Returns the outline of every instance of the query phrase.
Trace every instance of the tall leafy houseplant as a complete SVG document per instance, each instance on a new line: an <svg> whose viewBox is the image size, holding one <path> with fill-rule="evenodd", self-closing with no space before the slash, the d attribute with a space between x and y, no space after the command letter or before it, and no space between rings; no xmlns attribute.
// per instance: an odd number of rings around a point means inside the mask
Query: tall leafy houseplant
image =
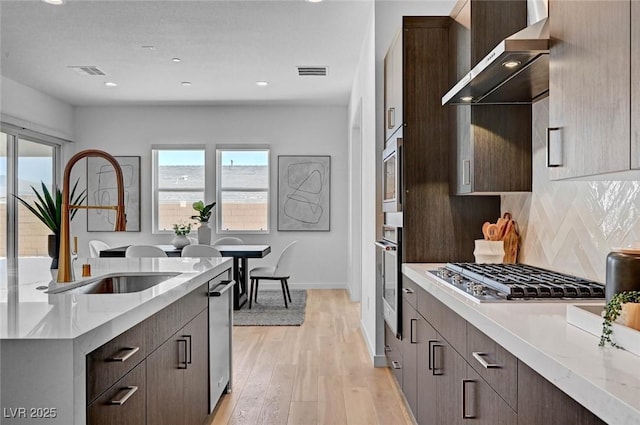
<svg viewBox="0 0 640 425"><path fill-rule="evenodd" d="M32 205L22 198L14 194L13 196L51 230L52 234L49 238L49 254L53 259L51 268L57 268L58 248L61 223L62 195L62 191L57 187L55 189L55 195L53 196L43 181L41 183L42 191L40 194L34 186L30 186L37 198ZM70 192L69 200L71 205L80 205L87 199L86 188L76 195L78 179ZM70 221L75 217L78 210L74 209L70 211Z"/></svg>
<svg viewBox="0 0 640 425"><path fill-rule="evenodd" d="M211 235L212 231L208 224L212 214L216 201L210 204L206 204L200 200L193 203L192 208L200 214L191 216L192 219L196 220L201 223L200 227L198 229L198 244L211 244Z"/></svg>

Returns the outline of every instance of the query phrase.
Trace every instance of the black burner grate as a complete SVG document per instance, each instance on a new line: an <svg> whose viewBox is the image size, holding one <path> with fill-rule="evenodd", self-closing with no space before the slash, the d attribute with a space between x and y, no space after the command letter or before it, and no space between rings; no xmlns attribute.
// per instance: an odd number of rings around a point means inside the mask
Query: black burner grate
<svg viewBox="0 0 640 425"><path fill-rule="evenodd" d="M593 281L524 264L487 264L465 263L448 263L446 268L503 293L509 298L605 298L604 285Z"/></svg>

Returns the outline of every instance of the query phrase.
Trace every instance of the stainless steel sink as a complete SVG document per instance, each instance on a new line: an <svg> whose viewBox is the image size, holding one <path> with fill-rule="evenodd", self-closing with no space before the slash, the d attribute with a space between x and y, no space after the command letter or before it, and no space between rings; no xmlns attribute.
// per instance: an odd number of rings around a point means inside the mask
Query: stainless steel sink
<svg viewBox="0 0 640 425"><path fill-rule="evenodd" d="M150 288L178 275L179 273L150 273L140 274L131 273L127 274L115 274L104 276L94 280L88 280L81 285L70 288L58 288L47 292L53 294L64 292L71 292L83 294L118 294L139 292Z"/></svg>

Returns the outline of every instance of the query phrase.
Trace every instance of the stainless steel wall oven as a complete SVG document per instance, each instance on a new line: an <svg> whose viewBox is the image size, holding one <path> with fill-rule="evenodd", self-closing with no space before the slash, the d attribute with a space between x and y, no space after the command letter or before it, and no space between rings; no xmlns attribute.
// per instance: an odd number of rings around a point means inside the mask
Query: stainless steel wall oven
<svg viewBox="0 0 640 425"><path fill-rule="evenodd" d="M382 155L382 168L383 180L382 184L383 196L383 212L395 212L402 211L402 138L396 138L388 141Z"/></svg>
<svg viewBox="0 0 640 425"><path fill-rule="evenodd" d="M377 277L382 294L384 320L399 339L402 333L401 288L402 284L401 271L401 267L402 257L401 253L402 239L402 228L388 225L384 225L382 239L376 242L376 251Z"/></svg>

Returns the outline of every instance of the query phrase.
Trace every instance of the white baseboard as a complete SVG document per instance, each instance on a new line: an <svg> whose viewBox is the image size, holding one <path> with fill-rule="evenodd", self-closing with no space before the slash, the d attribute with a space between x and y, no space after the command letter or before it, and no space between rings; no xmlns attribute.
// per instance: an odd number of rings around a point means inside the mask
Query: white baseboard
<svg viewBox="0 0 640 425"><path fill-rule="evenodd" d="M290 281L289 286L289 290L302 289L346 289L347 287L345 282L305 282L297 282L291 283ZM265 280L261 280L259 284L260 290L266 289L267 290L277 290L281 289L280 281Z"/></svg>
<svg viewBox="0 0 640 425"><path fill-rule="evenodd" d="M366 331L366 329L362 321L360 321L360 328L364 338L369 354L372 363L374 367L388 367L387 360L385 355L379 355L375 354L375 350L372 350L371 341Z"/></svg>

